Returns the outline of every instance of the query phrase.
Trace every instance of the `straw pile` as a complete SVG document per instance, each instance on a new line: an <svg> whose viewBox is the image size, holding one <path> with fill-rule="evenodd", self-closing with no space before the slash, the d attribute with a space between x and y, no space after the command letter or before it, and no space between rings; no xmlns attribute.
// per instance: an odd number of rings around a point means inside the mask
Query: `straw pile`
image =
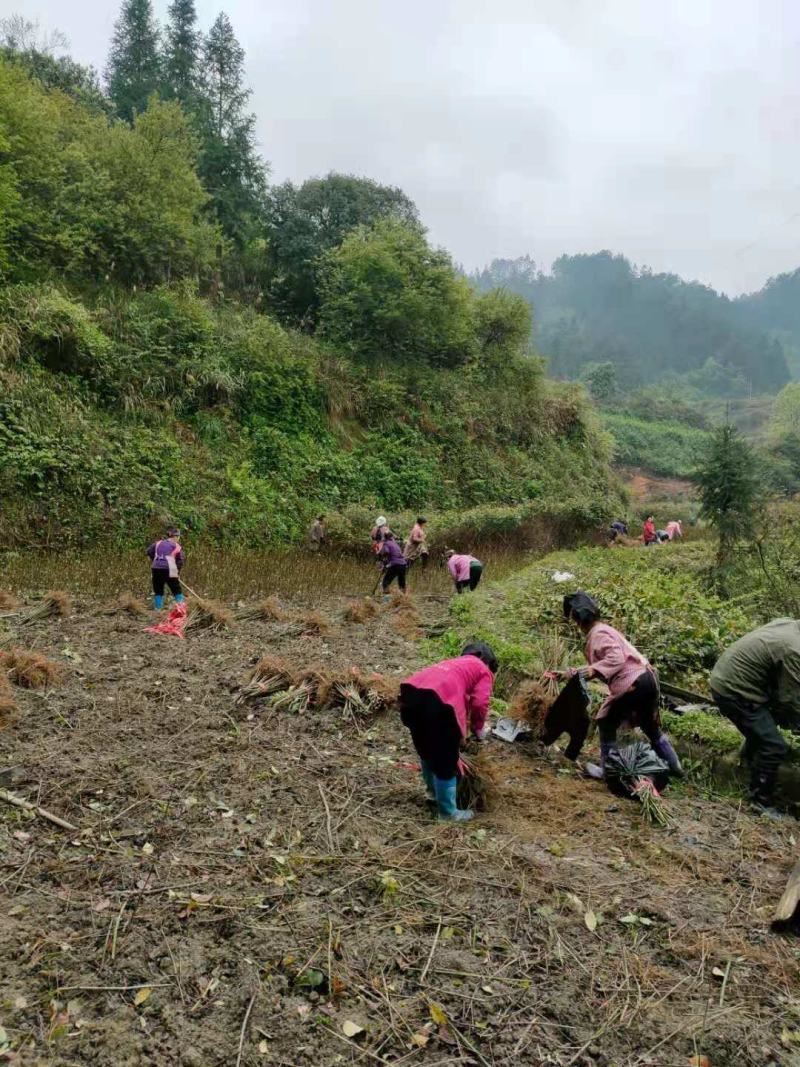
<svg viewBox="0 0 800 1067"><path fill-rule="evenodd" d="M401 594L394 594L389 605L389 610L392 614L394 626L398 633L409 639L415 639L421 635L422 620L418 610L410 598Z"/></svg>
<svg viewBox="0 0 800 1067"><path fill-rule="evenodd" d="M21 606L21 602L11 593L0 589L0 611L13 611Z"/></svg>
<svg viewBox="0 0 800 1067"><path fill-rule="evenodd" d="M51 591L46 593L39 605L27 613L20 621L19 625L25 625L52 617L66 617L72 612L72 600L65 591Z"/></svg>
<svg viewBox="0 0 800 1067"><path fill-rule="evenodd" d="M14 648L9 651L0 652L0 666L5 673L6 678L20 687L30 689L38 689L45 688L58 678L62 670L61 665L35 652L30 652L20 648Z"/></svg>
<svg viewBox="0 0 800 1067"><path fill-rule="evenodd" d="M322 636L326 635L330 630L330 625L327 619L318 611L311 611L301 617L299 635L303 637Z"/></svg>
<svg viewBox="0 0 800 1067"><path fill-rule="evenodd" d="M215 601L203 600L198 600L189 615L185 627L185 631L196 630L208 630L215 633L220 632L228 628L233 620L233 615L227 608Z"/></svg>

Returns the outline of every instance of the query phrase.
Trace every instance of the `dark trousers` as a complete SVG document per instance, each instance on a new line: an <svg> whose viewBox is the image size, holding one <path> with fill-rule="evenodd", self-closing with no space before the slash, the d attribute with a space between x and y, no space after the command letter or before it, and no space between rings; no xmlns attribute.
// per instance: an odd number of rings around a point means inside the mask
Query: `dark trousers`
<svg viewBox="0 0 800 1067"><path fill-rule="evenodd" d="M405 591L406 585L407 564L393 564L386 568L383 576L382 585L383 591L387 593L393 581L396 577L400 591Z"/></svg>
<svg viewBox="0 0 800 1067"><path fill-rule="evenodd" d="M476 563L470 564L470 575L468 579L456 582L456 589L458 594L461 595L465 589L475 590L481 579L483 568L482 564Z"/></svg>
<svg viewBox="0 0 800 1067"><path fill-rule="evenodd" d="M453 709L444 704L433 691L404 686L401 690L400 706L402 723L410 730L414 746L421 760L425 761L437 778L448 780L456 777L461 741L461 732Z"/></svg>
<svg viewBox="0 0 800 1067"><path fill-rule="evenodd" d="M721 713L733 723L745 738L744 756L750 766L750 788L753 799L759 803L769 804L772 800L780 765L788 757L789 749L778 728L768 705L754 705L744 701L722 696L712 691L712 696Z"/></svg>
<svg viewBox="0 0 800 1067"><path fill-rule="evenodd" d="M612 701L605 717L598 720L598 727L601 744L613 744L616 740L618 731L622 722L629 721L642 730L652 745L657 743L662 733L659 711L659 690L656 678L650 671L645 671L634 683L630 690Z"/></svg>
<svg viewBox="0 0 800 1067"><path fill-rule="evenodd" d="M165 588L167 585L174 596L181 595L182 591L179 578L170 576L168 570L155 567L152 571L152 583L155 596L163 596Z"/></svg>

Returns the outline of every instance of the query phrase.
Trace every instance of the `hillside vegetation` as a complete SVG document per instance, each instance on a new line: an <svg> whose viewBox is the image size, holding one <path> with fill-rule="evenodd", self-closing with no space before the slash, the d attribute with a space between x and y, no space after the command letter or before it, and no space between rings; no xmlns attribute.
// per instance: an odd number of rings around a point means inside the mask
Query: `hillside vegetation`
<svg viewBox="0 0 800 1067"><path fill-rule="evenodd" d="M521 299L496 290L479 296L459 277L446 253L430 247L412 204L397 191L366 180L334 174L296 189L244 181L241 170L219 169L224 185L212 182L211 150L255 164L246 113L228 128L202 125L203 109L162 90L126 108L101 93L90 72L7 46L0 67L0 444L1 537L5 545L59 545L136 540L168 517L210 536L253 542L299 539L318 509L344 513L333 525L345 537L367 509L453 511L469 531L469 508L478 528L508 528L510 515L559 517L576 531L604 520L613 504L609 443L578 388L547 382L540 361L528 355L529 312ZM235 49L228 73L242 63Z"/></svg>

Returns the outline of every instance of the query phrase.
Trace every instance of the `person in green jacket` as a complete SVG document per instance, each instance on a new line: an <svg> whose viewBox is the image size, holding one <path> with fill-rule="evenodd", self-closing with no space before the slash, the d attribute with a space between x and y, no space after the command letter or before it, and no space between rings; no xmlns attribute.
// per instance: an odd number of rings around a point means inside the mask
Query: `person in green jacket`
<svg viewBox="0 0 800 1067"><path fill-rule="evenodd" d="M788 746L777 726L800 729L800 622L790 618L779 618L747 634L732 644L720 657L711 674L710 683L713 698L719 709L745 737L743 756L750 766L750 792L753 805L769 814L776 814L772 806L779 768L788 755Z"/></svg>

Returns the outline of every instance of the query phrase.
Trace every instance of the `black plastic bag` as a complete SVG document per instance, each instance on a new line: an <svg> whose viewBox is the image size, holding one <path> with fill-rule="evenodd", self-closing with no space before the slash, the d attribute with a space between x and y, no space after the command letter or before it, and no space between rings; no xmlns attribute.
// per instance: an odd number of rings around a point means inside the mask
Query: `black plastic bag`
<svg viewBox="0 0 800 1067"><path fill-rule="evenodd" d="M640 741L612 750L605 762L605 779L610 791L619 796L634 797L634 787L636 782L642 779L649 779L657 791L661 792L668 782L670 774L668 765L657 755L649 743Z"/></svg>
<svg viewBox="0 0 800 1067"><path fill-rule="evenodd" d="M587 735L590 723L588 712L591 700L583 675L577 673L569 680L545 715L541 741L546 746L551 745L565 732L569 735L570 740L564 754L573 761L577 759Z"/></svg>

